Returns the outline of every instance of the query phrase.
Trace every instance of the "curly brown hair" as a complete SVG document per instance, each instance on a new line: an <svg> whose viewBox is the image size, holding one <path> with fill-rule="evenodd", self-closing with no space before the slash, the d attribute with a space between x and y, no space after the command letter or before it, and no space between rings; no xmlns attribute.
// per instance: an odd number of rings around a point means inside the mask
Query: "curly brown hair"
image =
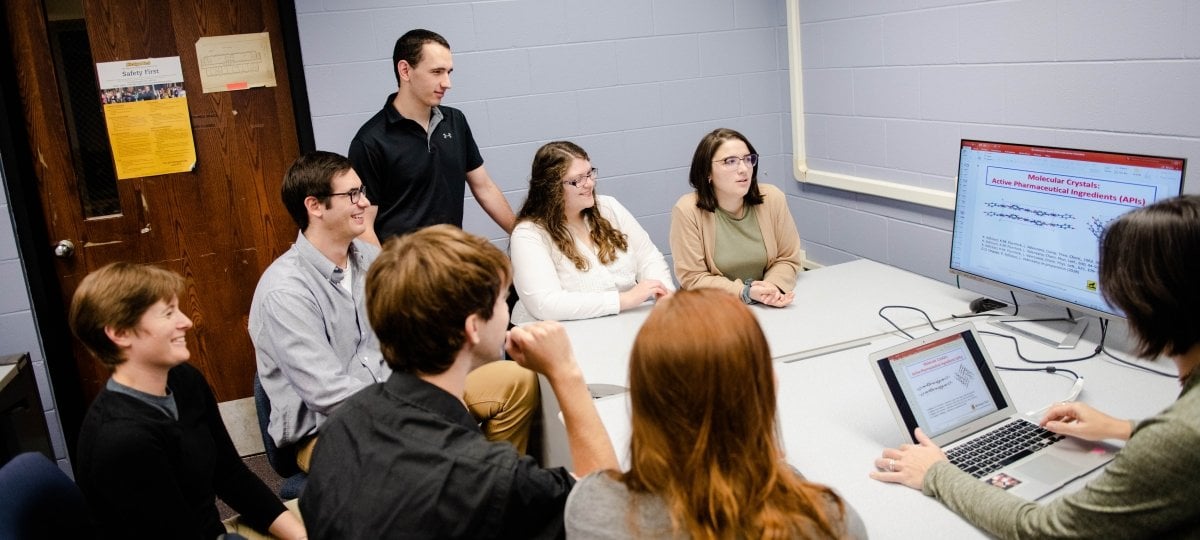
<svg viewBox="0 0 1200 540"><path fill-rule="evenodd" d="M589 263L576 249L568 228L564 207L563 180L574 159L590 160L588 155L580 146L568 141L555 141L543 145L536 153L533 160L528 195L517 217L518 222L529 221L540 226L547 231L556 247L581 271L588 269ZM601 215L597 205L582 211L584 218L590 225L590 238L598 250L598 258L602 264L608 264L616 260L618 252L628 250L627 237Z"/></svg>

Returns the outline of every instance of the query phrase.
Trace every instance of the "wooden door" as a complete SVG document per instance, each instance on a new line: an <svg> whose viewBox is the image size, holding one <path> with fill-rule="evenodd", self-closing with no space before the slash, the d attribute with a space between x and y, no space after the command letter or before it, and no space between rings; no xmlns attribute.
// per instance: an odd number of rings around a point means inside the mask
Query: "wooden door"
<svg viewBox="0 0 1200 540"><path fill-rule="evenodd" d="M246 330L249 307L256 281L267 265L293 242L297 231L280 202L279 190L285 170L300 152L276 0L75 0L82 21L47 21L47 5L59 10L64 0L7 0L5 6L29 144L41 201L52 251L62 240L74 244L73 254L54 260L63 298L68 302L77 284L90 271L113 261L152 263L175 271L186 277L187 291L179 301L196 325L189 336L193 364L204 373L220 401L250 396L255 365L252 345ZM96 84L95 62L180 56L197 157L195 171L123 180L109 180L111 193L104 195L104 176L113 176L111 156L85 147L88 110L99 105L98 85L82 91L95 91L96 103L73 97L79 85ZM199 37L264 32L270 35L277 87L203 94L194 45ZM89 403L109 375L76 341L73 348L85 402ZM63 66L63 60L72 54L61 35L73 24L85 26L92 61Z"/></svg>

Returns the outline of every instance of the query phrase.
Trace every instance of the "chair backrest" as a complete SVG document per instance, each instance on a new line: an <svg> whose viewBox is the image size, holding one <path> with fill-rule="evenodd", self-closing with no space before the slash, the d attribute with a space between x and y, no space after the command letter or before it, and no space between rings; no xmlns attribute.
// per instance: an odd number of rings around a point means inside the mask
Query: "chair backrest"
<svg viewBox="0 0 1200 540"><path fill-rule="evenodd" d="M82 538L95 536L86 503L81 490L58 466L44 455L37 452L27 452L17 456L0 468L0 491L3 495L3 501L0 505L0 538Z"/></svg>
<svg viewBox="0 0 1200 540"><path fill-rule="evenodd" d="M282 449L277 447L268 431L271 409L270 400L256 372L253 381L253 387L254 399L260 432L268 462L278 475L285 479L302 472L296 462L296 454L294 446Z"/></svg>

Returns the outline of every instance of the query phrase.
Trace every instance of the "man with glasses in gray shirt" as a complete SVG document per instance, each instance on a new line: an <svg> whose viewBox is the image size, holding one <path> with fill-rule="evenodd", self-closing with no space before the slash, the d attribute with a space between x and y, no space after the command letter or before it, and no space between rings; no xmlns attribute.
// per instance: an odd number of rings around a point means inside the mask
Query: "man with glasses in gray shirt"
<svg viewBox="0 0 1200 540"><path fill-rule="evenodd" d="M268 432L278 448L294 447L298 467L306 473L319 428L344 400L371 384L386 380L391 372L382 357L379 344L366 316L364 283L368 268L378 255L380 248L357 239L369 226L365 213L372 203L363 192L363 184L345 156L318 151L299 157L284 177L282 201L300 230L294 245L271 264L260 279L253 298L249 318L249 332L255 347L258 375L272 405ZM470 410L492 440L509 440L523 453L538 400L536 375L508 361L491 373L468 384L466 399Z"/></svg>

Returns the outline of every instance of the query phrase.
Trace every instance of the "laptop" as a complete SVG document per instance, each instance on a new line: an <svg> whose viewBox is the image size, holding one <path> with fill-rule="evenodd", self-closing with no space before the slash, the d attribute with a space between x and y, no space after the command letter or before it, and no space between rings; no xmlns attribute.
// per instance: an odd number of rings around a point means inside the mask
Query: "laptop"
<svg viewBox="0 0 1200 540"><path fill-rule="evenodd" d="M872 353L869 360L898 424L911 440L917 426L946 452L952 463L983 481L1028 500L1037 500L1110 461L1118 449L1113 446L1054 434L1036 425L1040 418L1030 418L1016 410L973 325L966 323Z"/></svg>

